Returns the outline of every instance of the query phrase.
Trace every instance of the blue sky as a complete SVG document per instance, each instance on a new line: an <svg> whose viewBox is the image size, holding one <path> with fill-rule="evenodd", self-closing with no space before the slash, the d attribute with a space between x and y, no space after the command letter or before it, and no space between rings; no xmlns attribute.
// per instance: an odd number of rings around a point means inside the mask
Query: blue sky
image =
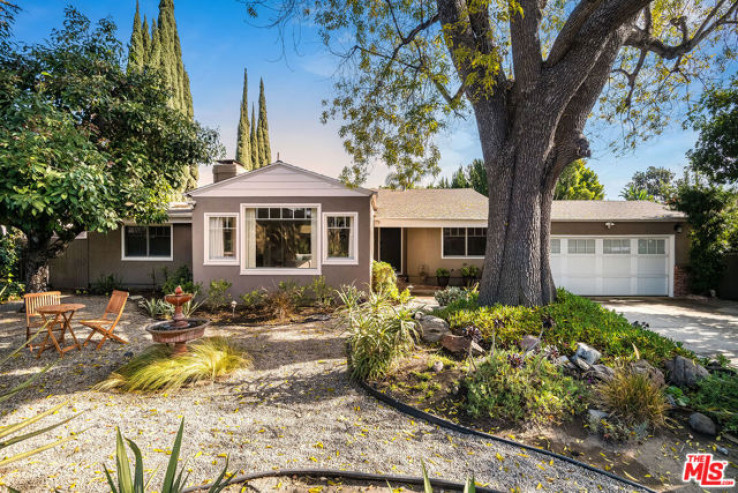
<svg viewBox="0 0 738 493"><path fill-rule="evenodd" d="M229 158L234 156L244 66L249 72L249 100L256 102L259 76L265 80L273 158L279 153L282 160L335 177L350 161L337 135L338 123L323 125L319 122L322 99L331 97L332 87L331 76L338 61L325 53L314 31L302 28L298 52L288 45L286 58L276 32L259 28L249 21L243 5L235 0L175 0L175 11L185 64L190 77L196 118L205 125L218 129ZM617 199L620 191L634 172L652 165L670 167L679 173L685 162L685 152L694 145L695 135L675 127L641 145L632 154L616 155L609 151L605 141L595 140L592 144L593 156L589 163L598 174L609 199ZM130 35L136 0L36 0L22 3L24 9L17 17L15 32L17 39L27 42L39 41L48 35L51 29L61 25L65 5L73 5L94 21L109 15L118 24L120 39L127 42ZM460 165L482 155L474 123L470 120L455 123L440 140L442 172L447 176ZM158 14L158 0L140 0L142 13L151 18ZM387 170L379 164L371 175L367 185L374 186L382 183ZM203 178L207 181L210 171L203 171Z"/></svg>

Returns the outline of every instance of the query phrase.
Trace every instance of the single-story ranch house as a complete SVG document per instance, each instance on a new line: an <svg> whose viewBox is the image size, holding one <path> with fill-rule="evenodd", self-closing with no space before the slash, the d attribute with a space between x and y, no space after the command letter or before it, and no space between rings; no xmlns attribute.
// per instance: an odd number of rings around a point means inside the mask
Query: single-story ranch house
<svg viewBox="0 0 738 493"><path fill-rule="evenodd" d="M56 288L72 289L87 288L98 279L113 274L130 288L150 288L162 283L165 269L171 272L184 264L192 270L194 281L207 285L211 280L224 279L233 283L232 294L236 295L258 288L273 288L284 279L308 284L316 276L323 276L331 286L354 283L359 286L369 283L372 258L388 262L412 283L434 282L436 269L442 267L452 271L452 280L460 281L460 269L466 265L482 266L485 248L488 205L486 197L470 189L373 190L347 187L341 181L280 161L247 173L237 162L226 159L213 167L214 182L187 193L188 201L171 205L167 224L145 226L125 223L118 231L106 234L89 233L78 236L64 255L52 261L50 283ZM684 215L657 203L641 201L555 201L552 215L551 262L556 284L582 295L643 296L679 296L685 294L684 272L687 262L688 238Z"/></svg>

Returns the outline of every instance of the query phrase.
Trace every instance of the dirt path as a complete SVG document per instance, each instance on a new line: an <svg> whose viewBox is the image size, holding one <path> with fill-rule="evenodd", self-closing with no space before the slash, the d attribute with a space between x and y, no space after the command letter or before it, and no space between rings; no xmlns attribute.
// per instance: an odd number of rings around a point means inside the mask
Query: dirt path
<svg viewBox="0 0 738 493"><path fill-rule="evenodd" d="M106 491L101 461L112 467L116 425L143 450L147 470L160 468L157 474L161 478L181 416L187 421L182 457L189 457L190 483L194 485L217 475L229 455L231 471L236 473L283 468L330 468L394 474L420 475L422 458L433 475L460 482L472 471L480 483L506 491L532 491L539 487L545 491L632 491L599 474L513 447L440 430L387 408L358 390L347 378L344 339L329 324L315 323L267 327L221 327L211 330L209 335L228 335L254 357L254 368L237 373L226 382L165 394L151 396L102 393L88 390L124 360L125 351L139 351L151 342L142 328L146 320L129 306L120 332L132 342L128 347L107 343L99 353L89 348L70 354L34 387L22 393L14 403L6 403L0 425L6 425L67 400L71 403L56 416L61 418L83 410L82 414L65 428L84 432L73 442L18 464L0 468L0 481L24 491ZM52 356L37 360L26 352L1 371L0 386L7 387L51 361ZM21 315L2 310L0 314L0 355L23 342ZM101 300L89 297L80 300L94 310ZM35 443L27 442L12 451L29 448ZM54 436L65 436L68 431L61 431Z"/></svg>

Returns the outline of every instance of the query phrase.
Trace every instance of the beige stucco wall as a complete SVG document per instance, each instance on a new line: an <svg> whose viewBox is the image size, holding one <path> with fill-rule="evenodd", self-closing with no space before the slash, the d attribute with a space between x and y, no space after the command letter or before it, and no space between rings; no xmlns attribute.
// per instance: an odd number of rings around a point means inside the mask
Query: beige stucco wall
<svg viewBox="0 0 738 493"><path fill-rule="evenodd" d="M173 239L173 260L127 261L121 259L121 245L122 237L119 229L106 234L88 233L87 240L75 240L69 246L68 251L50 263L50 281L53 288L66 289L88 288L102 277L113 274L119 277L125 287L133 289L149 289L155 285L151 273L156 273L156 282L158 286L164 281L162 269L166 267L171 272L184 263L192 269L192 244L191 233L192 229L190 224L174 224L172 229Z"/></svg>
<svg viewBox="0 0 738 493"><path fill-rule="evenodd" d="M442 267L451 270L451 284L460 284L460 270L465 265L476 265L481 268L483 259L441 259L441 228L406 228L405 233L405 270L411 282L417 283L422 282L421 271L425 265L426 271L431 278L430 282L435 282L435 272L437 268ZM675 234L675 262L678 267L685 267L688 263L688 251L689 247L688 230L688 224L681 222L644 222L616 223L610 230L601 222L553 222L552 227L552 235L595 235L600 236L645 235L658 235ZM678 233L674 230L677 224L682 225L682 232Z"/></svg>
<svg viewBox="0 0 738 493"><path fill-rule="evenodd" d="M329 285L337 288L344 284L352 284L362 287L370 282L372 247L372 216L369 196L363 197L296 197L292 198L278 197L197 197L192 222L193 269L194 279L207 287L211 280L225 279L232 283L231 295L235 297L258 288L275 289L280 281L291 280L301 284L309 284L314 280L315 275L240 275L240 265L204 265L204 214L209 213L240 213L241 204L321 204L321 213L330 212L358 212L358 244L359 258L358 265L322 265L321 274ZM321 216L319 230L323 234L322 218ZM239 224L239 235L243 235L241 223Z"/></svg>

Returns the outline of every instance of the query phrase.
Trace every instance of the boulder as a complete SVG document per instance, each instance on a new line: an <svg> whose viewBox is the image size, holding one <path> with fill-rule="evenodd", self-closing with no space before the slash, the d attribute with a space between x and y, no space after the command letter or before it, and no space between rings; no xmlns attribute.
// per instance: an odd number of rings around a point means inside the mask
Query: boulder
<svg viewBox="0 0 738 493"><path fill-rule="evenodd" d="M601 364L596 364L591 367L590 370L586 372L585 376L589 377L602 382L609 382L613 380L615 375L615 371L611 368L605 365Z"/></svg>
<svg viewBox="0 0 738 493"><path fill-rule="evenodd" d="M692 429L700 433L712 436L716 436L716 426L712 419L707 416L703 414L698 412L693 412L689 417L689 424Z"/></svg>
<svg viewBox="0 0 738 493"><path fill-rule="evenodd" d="M601 356L600 352L584 343L577 343L577 349L575 353L575 356L582 359L590 365L595 365Z"/></svg>
<svg viewBox="0 0 738 493"><path fill-rule="evenodd" d="M560 356L553 361L556 366L565 366L570 363L569 358L566 356Z"/></svg>
<svg viewBox="0 0 738 493"><path fill-rule="evenodd" d="M672 360L668 361L666 365L668 372L668 382L679 387L693 387L700 380L709 376L709 372L705 368L689 359L681 356L675 356Z"/></svg>
<svg viewBox="0 0 738 493"><path fill-rule="evenodd" d="M467 354L471 345L472 356L479 356L484 354L484 350L475 342L470 339L465 337L448 334L443 336L441 339L441 344L444 348L453 353L462 353Z"/></svg>
<svg viewBox="0 0 738 493"><path fill-rule="evenodd" d="M646 375L650 380L659 386L665 386L665 378L663 372L653 366L647 361L641 359L631 364L631 368L633 373Z"/></svg>
<svg viewBox="0 0 738 493"><path fill-rule="evenodd" d="M575 355L570 358L570 360L577 368L583 372L588 372L591 368L593 366L583 359L578 357Z"/></svg>
<svg viewBox="0 0 738 493"><path fill-rule="evenodd" d="M537 348L540 349L541 344L541 340L537 337L532 335L526 335L520 342L520 346L522 350L526 352L531 351Z"/></svg>
<svg viewBox="0 0 738 493"><path fill-rule="evenodd" d="M607 412L593 409L589 409L587 415L587 423L589 427L592 432L597 432L602 426L602 420L607 418L609 415Z"/></svg>
<svg viewBox="0 0 738 493"><path fill-rule="evenodd" d="M430 315L424 315L419 321L422 337L421 335L421 340L426 343L435 343L442 339L444 336L452 334L451 333L449 325L444 319Z"/></svg>

